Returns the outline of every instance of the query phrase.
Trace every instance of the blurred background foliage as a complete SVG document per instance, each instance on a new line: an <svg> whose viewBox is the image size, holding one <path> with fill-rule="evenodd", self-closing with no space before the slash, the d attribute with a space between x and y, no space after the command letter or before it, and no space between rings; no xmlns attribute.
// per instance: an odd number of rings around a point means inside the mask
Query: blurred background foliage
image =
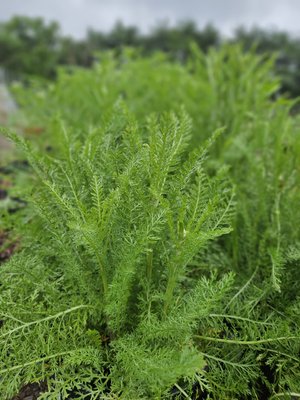
<svg viewBox="0 0 300 400"><path fill-rule="evenodd" d="M230 38L224 38L215 26L208 25L201 29L192 21L183 22L171 27L163 24L158 24L153 30L146 34L142 34L136 26L126 26L121 22L117 22L111 31L105 33L94 29L87 30L86 37L80 40L63 36L58 23L54 22L47 23L41 18L34 18L22 16L15 16L9 21L0 23L0 66L5 71L5 75L8 80L20 79L25 80L33 76L48 79L56 78L58 66L78 66L88 68L92 66L98 52L106 50L114 50L119 53L123 47L137 48L142 55L149 55L158 51L166 53L170 59L183 63L187 61L191 51L191 43L195 43L205 54L211 47L218 48L226 42L241 44L244 50L254 49L257 54L276 54L275 70L282 80L281 93L294 98L300 95L300 38L292 36L288 33L275 30L266 30L259 28L246 29L242 27L238 28Z"/></svg>

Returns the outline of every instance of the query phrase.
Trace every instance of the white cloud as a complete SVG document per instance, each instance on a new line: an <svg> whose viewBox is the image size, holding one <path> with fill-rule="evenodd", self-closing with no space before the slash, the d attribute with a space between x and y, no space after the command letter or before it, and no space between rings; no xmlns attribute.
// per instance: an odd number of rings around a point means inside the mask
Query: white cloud
<svg viewBox="0 0 300 400"><path fill-rule="evenodd" d="M182 20L193 19L200 27L211 22L224 33L229 34L236 27L240 25L251 26L256 25L266 27L275 27L299 33L300 1L295 0L173 0L8 0L0 0L0 20L7 20L14 14L34 16L42 16L47 20L57 20L61 24L63 32L78 37L82 37L89 26L97 30L109 30L117 20L121 20L126 24L137 25L144 31L156 25L157 21L167 20L172 24Z"/></svg>

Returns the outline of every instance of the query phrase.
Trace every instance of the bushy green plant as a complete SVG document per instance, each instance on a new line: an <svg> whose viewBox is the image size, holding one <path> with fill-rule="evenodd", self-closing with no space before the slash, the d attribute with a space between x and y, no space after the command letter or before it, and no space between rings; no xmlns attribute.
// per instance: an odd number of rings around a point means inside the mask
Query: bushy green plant
<svg viewBox="0 0 300 400"><path fill-rule="evenodd" d="M25 94L30 111L46 130L41 142L47 140L52 149L42 156L17 138L35 170L34 208L27 208L29 223L24 229L24 251L4 266L1 272L2 310L5 317L2 375L5 394L14 392L21 383L46 379L50 390L43 398L67 398L70 391L79 398L167 398L255 399L299 396L299 340L300 336L299 265L299 167L300 147L298 119L290 116L293 103L273 97L279 85L271 70L272 63L251 54L244 54L236 47L226 47L218 52L212 51L205 57L196 51L186 67L170 63L160 56L149 58L106 59L92 71L75 71L71 75L63 73L58 80L43 92L39 90ZM206 140L214 129L224 125L225 129L217 141L210 144L210 156L203 168L204 149L192 149L195 144ZM173 109L178 113L183 105L191 117L192 125L187 117L161 116L163 111ZM113 104L121 96L130 113ZM12 302L16 302L14 314L9 312ZM160 116L148 115L154 111L161 111Z"/></svg>
<svg viewBox="0 0 300 400"><path fill-rule="evenodd" d="M56 83L52 84L42 92L36 89L31 92L18 93L20 100L28 114L47 127L49 141L56 150L60 142L56 140L57 124L52 122L53 115L61 114L65 125L78 135L85 135L86 127L101 123L114 113L113 105L117 97L122 95L127 106L143 126L148 112L178 110L183 105L191 117L193 122L191 142L195 145L209 137L212 131L224 125L225 131L213 149L209 164L212 171L226 163L230 166L229 173L237 188L237 217L234 223L234 239L230 236L226 244L229 261L242 279L247 279L260 263L259 271L265 276L269 272L270 254L280 245L276 253L287 252L290 245L296 245L300 238L297 229L300 219L297 204L299 196L299 168L296 161L300 157L298 120L289 116L293 103L280 98L274 99L279 82L272 72L272 61L251 53L243 53L238 46L225 46L218 51L211 49L206 57L194 47L192 56L186 66L170 62L162 55L144 59L126 52L121 60L107 55L92 71L75 70L73 74L62 73ZM280 241L277 233L280 228Z"/></svg>
<svg viewBox="0 0 300 400"><path fill-rule="evenodd" d="M21 254L17 256L1 270L1 308L4 318L4 324L1 330L1 385L3 394L12 395L21 383L48 378L49 392L46 397L56 399L59 392L65 399L69 390L78 390L78 398L84 398L85 391L108 392L108 383L112 394L120 394L122 398L161 397L182 379L193 382L205 366L203 355L199 353L193 339L199 320L218 308L232 282L230 275L219 280L202 277L198 282L188 277L190 263L207 242L230 231L229 221L233 208L232 194L223 182L222 173L214 178L208 178L201 165L207 148L196 150L184 161L190 133L190 121L185 115L179 120L174 116L148 119L148 140L142 140L137 124L121 116L115 118L106 126L89 133L84 141L73 142L64 129L60 140L65 144L63 153L56 159L39 157L26 143L21 142L41 183L35 193L35 207L40 216L30 229L38 238L32 238ZM85 377L76 369L80 366ZM9 311L14 301L14 312ZM77 374L72 379L72 368Z"/></svg>

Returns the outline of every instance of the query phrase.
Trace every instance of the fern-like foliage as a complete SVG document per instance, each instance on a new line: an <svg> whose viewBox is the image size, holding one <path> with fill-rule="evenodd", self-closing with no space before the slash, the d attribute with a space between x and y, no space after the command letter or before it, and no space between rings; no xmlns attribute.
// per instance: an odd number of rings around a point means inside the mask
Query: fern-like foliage
<svg viewBox="0 0 300 400"><path fill-rule="evenodd" d="M118 395L122 398L163 398L182 379L192 382L201 375L206 364L193 339L200 320L216 310L231 286L233 277L229 275L219 281L205 278L192 282L188 277L191 262L209 241L230 232L230 219L234 205L231 191L222 173L211 179L204 171L203 163L209 142L187 157L186 150L189 142L191 122L183 112L179 119L173 114L150 118L147 127L147 139L143 140L136 122L120 110L120 117L116 117L106 125L89 133L84 142L73 140L61 125L61 141L67 144L57 158L39 155L27 142L15 137L30 161L37 178L33 199L37 215L32 219L27 236L30 241L21 254L13 258L1 271L1 305L3 324L1 331L1 391L8 399L23 382L47 380L49 391L44 396L48 399L67 398L71 392L78 398L96 398L110 391L110 396Z"/></svg>
<svg viewBox="0 0 300 400"><path fill-rule="evenodd" d="M18 94L29 122L45 128L44 134L35 143L41 149L50 144L49 152L41 154L26 142L14 137L27 156L35 172L27 207L13 218L6 213L5 227L15 226L15 238L21 238L23 252L0 269L1 346L0 394L8 399L23 382L47 380L48 390L41 398L126 399L269 399L299 397L300 280L299 233L300 216L299 207L299 119L291 114L293 103L283 98L274 99L279 82L272 72L272 61L244 52L237 46L225 46L218 51L211 49L206 56L196 49L185 66L170 62L162 55L145 58L125 53L119 58L106 54L92 70L61 71L57 80L47 87L33 86ZM186 115L149 116L150 112L180 111L182 104L192 118L192 123ZM219 126L225 126L225 131L213 145L214 137L201 148L190 148L204 142ZM121 104L112 106L120 96L134 116L123 110ZM210 158L204 162L210 146Z"/></svg>

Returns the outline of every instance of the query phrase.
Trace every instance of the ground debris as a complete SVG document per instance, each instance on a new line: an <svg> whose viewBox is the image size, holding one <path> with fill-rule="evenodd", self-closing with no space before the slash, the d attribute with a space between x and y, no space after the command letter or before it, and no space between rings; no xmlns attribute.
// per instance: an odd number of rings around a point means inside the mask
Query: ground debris
<svg viewBox="0 0 300 400"><path fill-rule="evenodd" d="M18 394L11 399L13 400L37 400L40 394L46 391L47 389L47 385L44 381L40 383L36 383L28 384L22 387L22 388Z"/></svg>

